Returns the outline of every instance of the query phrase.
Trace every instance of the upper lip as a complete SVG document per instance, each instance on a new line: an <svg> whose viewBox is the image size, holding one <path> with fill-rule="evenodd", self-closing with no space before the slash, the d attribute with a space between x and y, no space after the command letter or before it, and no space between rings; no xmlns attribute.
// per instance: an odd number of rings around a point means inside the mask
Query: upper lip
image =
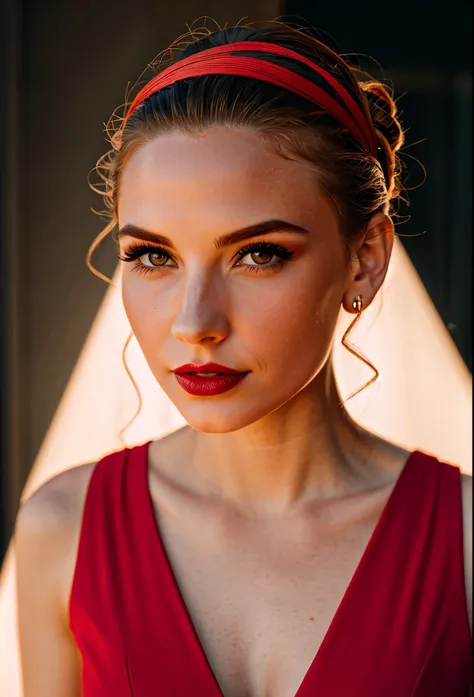
<svg viewBox="0 0 474 697"><path fill-rule="evenodd" d="M241 371L237 370L224 366L214 363L210 362L202 365L192 364L185 364L181 366L174 369L173 372L180 374L183 373L214 373L233 374L237 374L249 371Z"/></svg>

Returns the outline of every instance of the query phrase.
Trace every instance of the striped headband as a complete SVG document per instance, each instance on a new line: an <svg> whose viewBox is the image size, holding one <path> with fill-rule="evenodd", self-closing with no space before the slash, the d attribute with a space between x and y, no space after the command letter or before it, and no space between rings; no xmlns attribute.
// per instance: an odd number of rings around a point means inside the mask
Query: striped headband
<svg viewBox="0 0 474 697"><path fill-rule="evenodd" d="M278 45L264 42L245 41L214 47L181 59L153 77L140 91L130 105L123 123L124 128L131 115L142 102L154 93L183 79L207 75L227 74L254 78L280 86L305 98L321 107L349 131L361 144L365 150L377 158L376 136L373 125L361 107L343 86L328 72L307 58L294 51ZM254 58L233 54L240 51L257 51L263 53L270 53L298 60L310 67L324 79L324 88L287 69L261 58Z"/></svg>

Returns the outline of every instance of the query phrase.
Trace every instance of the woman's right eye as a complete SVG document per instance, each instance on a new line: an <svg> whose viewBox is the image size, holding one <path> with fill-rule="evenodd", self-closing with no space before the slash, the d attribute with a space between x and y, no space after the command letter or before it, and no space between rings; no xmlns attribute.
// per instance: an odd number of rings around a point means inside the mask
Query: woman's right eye
<svg viewBox="0 0 474 697"><path fill-rule="evenodd" d="M139 261L135 264L134 269L145 273L153 272L156 269L170 266L166 263L173 258L170 255L165 249L148 245L139 245L130 247L117 257L122 261L127 262ZM151 264L144 264L140 257L145 257Z"/></svg>
<svg viewBox="0 0 474 697"><path fill-rule="evenodd" d="M149 260L153 266L161 266L166 264L166 262L170 257L162 252L158 252L154 251L154 252L145 253L143 256Z"/></svg>

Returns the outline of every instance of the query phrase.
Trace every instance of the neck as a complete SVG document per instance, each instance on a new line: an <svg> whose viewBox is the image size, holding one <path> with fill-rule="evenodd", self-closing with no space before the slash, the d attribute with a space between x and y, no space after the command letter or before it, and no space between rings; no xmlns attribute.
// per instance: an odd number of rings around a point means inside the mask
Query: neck
<svg viewBox="0 0 474 697"><path fill-rule="evenodd" d="M189 464L203 494L212 496L231 504L242 513L254 516L283 516L296 513L311 500L328 498L348 493L359 479L374 448L374 436L357 425L339 404L341 398L336 385L331 363L329 360L324 370L303 390L285 405L263 419L235 432L220 434L212 434L190 431Z"/></svg>

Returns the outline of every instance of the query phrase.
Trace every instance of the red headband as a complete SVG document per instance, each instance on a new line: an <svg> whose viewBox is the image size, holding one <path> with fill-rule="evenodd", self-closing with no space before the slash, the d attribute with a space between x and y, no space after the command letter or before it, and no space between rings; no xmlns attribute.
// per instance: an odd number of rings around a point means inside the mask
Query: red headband
<svg viewBox="0 0 474 697"><path fill-rule="evenodd" d="M223 74L244 76L266 81L289 90L313 102L322 108L348 130L363 146L366 150L377 158L377 150L375 133L372 125L361 108L345 88L328 72L310 60L294 51L278 45L264 42L251 42L247 41L228 44L211 48L185 58L170 66L152 78L139 92L130 106L123 123L124 128L129 117L144 100L160 90L182 79L214 74ZM338 95L343 105L322 88L288 69L263 59L232 55L234 51L240 50L270 53L295 59L307 65L320 74Z"/></svg>

